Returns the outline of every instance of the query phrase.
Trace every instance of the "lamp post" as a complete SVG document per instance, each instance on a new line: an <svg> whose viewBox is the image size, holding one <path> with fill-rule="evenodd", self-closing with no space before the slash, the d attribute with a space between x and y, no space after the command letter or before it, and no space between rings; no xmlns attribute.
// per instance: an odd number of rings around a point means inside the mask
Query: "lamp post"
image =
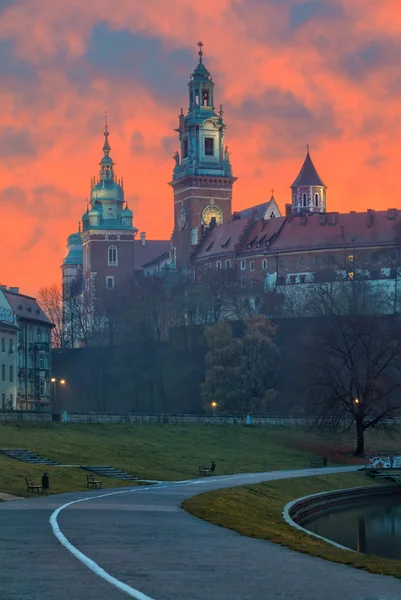
<svg viewBox="0 0 401 600"><path fill-rule="evenodd" d="M67 380L63 378L59 379L52 377L51 380L52 386L53 406L53 410L52 412L57 414L56 409L58 408L57 406L57 402L56 402L58 395L57 397L58 384L63 387L67 384Z"/></svg>
<svg viewBox="0 0 401 600"><path fill-rule="evenodd" d="M218 406L218 403L216 401L212 401L210 405L212 409L212 413L215 418L216 415L216 410Z"/></svg>

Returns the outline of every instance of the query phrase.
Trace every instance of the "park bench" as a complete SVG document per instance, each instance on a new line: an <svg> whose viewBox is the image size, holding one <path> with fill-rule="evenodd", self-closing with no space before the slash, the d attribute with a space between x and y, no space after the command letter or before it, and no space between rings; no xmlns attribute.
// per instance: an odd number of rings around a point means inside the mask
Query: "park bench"
<svg viewBox="0 0 401 600"><path fill-rule="evenodd" d="M216 463L214 462L212 462L210 467L203 466L199 466L199 475L202 476L212 476L214 472L216 467Z"/></svg>
<svg viewBox="0 0 401 600"><path fill-rule="evenodd" d="M323 467L327 466L327 458L325 457L317 457L313 458L310 458L310 466L316 468Z"/></svg>
<svg viewBox="0 0 401 600"><path fill-rule="evenodd" d="M25 478L26 483L27 487L27 491L35 491L38 493L44 493L44 489L42 485L36 484L34 482L32 478Z"/></svg>
<svg viewBox="0 0 401 600"><path fill-rule="evenodd" d="M89 474L86 475L87 481L87 487L96 488L99 486L99 488L102 488L102 481L100 480L95 480L95 476L93 474L87 475Z"/></svg>

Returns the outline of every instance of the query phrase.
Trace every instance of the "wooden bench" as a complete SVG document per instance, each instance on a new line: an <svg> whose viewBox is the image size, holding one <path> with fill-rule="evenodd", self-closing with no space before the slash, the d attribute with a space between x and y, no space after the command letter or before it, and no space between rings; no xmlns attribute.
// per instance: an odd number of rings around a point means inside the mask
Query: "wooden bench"
<svg viewBox="0 0 401 600"><path fill-rule="evenodd" d="M102 481L100 480L95 480L95 476L93 474L87 475L89 474L86 475L87 481L87 487L96 488L102 488Z"/></svg>
<svg viewBox="0 0 401 600"><path fill-rule="evenodd" d="M327 458L325 457L317 457L313 458L310 458L310 466L314 468L325 467L327 466Z"/></svg>
<svg viewBox="0 0 401 600"><path fill-rule="evenodd" d="M214 472L216 467L216 463L214 462L212 462L210 467L203 466L199 466L199 475L202 476L212 476Z"/></svg>
<svg viewBox="0 0 401 600"><path fill-rule="evenodd" d="M33 479L29 478L25 478L28 493L30 491L34 492L35 491L38 493L44 493L44 489L42 485L36 484L34 483Z"/></svg>

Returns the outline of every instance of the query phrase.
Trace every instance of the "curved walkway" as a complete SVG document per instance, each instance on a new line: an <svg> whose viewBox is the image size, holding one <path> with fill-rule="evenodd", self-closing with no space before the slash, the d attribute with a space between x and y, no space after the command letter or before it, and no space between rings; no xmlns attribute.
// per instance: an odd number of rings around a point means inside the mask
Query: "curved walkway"
<svg viewBox="0 0 401 600"><path fill-rule="evenodd" d="M270 480L355 470L356 466L343 468L313 469L227 476L158 485L150 488L134 488L62 495L0 504L0 596L2 600L86 600L122 600L129 597L158 600L401 600L401 580L375 575L297 553L269 542L243 537L229 530L213 526L186 513L180 507L182 501L201 492ZM53 526L78 553L79 560L57 540L48 521L54 511ZM105 580L105 574L110 576L111 583ZM60 512L56 510L68 503ZM89 563L92 571L82 561Z"/></svg>

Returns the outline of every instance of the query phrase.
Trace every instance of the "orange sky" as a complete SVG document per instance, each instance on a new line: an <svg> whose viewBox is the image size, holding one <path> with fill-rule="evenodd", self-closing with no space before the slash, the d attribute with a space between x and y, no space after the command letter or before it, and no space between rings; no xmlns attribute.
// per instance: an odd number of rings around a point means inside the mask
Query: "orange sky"
<svg viewBox="0 0 401 600"><path fill-rule="evenodd" d="M60 265L65 255L66 236L75 230L86 207L90 178L97 173L101 153L104 110L108 110L111 147L117 175L124 177L126 197L134 213L134 224L150 238L170 238L173 226L173 196L167 182L172 179L173 153L179 147L174 130L181 107L187 109L187 81L197 62L197 40L204 41L204 61L216 84L215 104L223 103L234 175L238 177L233 194L233 210L266 201L273 186L280 207L291 200L289 187L300 169L308 142L313 160L328 189L328 209L344 211L400 207L401 69L401 3L397 0L204 0L197 2L186 0L84 0L0 0L0 240L0 282L19 286L24 293L35 294L39 287L60 280Z"/></svg>

